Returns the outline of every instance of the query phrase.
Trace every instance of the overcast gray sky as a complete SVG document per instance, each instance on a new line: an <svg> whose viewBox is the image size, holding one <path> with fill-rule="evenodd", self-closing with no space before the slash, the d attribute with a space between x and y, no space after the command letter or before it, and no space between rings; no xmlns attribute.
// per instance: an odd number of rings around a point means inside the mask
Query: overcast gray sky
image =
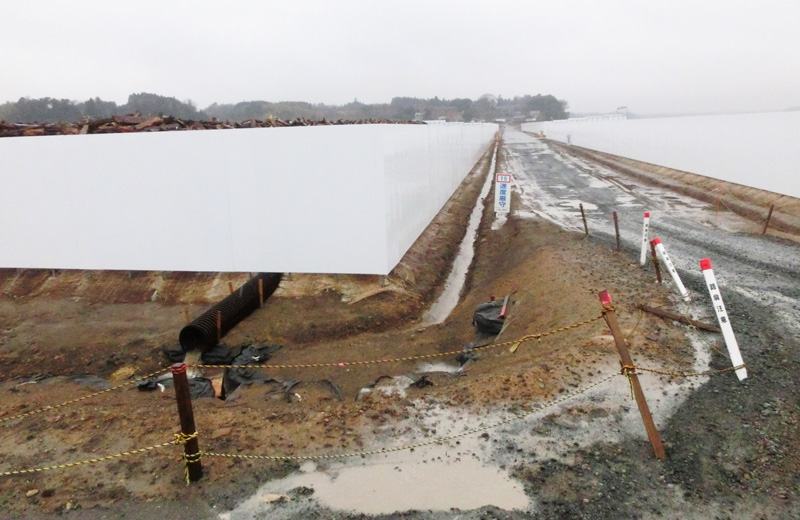
<svg viewBox="0 0 800 520"><path fill-rule="evenodd" d="M283 1L229 0L222 2L163 0L38 0L33 2L7 1L0 8L0 101L46 96L82 100L96 96L123 104L131 92L148 92L192 100L201 108L215 102L302 100L315 103L388 102L393 96L475 98L487 93L509 97L527 94L551 94L568 101L574 112L610 112L622 104L641 114L780 110L800 105L800 0L768 1L674 1L664 2L609 0L492 1L380 0Z"/></svg>

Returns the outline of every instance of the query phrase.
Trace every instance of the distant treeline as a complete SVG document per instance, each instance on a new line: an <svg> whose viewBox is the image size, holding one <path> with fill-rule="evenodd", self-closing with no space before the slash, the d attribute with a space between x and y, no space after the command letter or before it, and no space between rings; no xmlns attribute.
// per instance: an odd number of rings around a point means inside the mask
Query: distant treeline
<svg viewBox="0 0 800 520"><path fill-rule="evenodd" d="M568 118L567 103L550 95L529 95L506 98L485 95L474 101L467 98L455 99L396 97L386 104L366 104L356 101L340 106L299 102L286 102L250 101L233 104L212 104L201 111L190 101L180 101L176 98L147 93L130 94L127 103L122 105L96 98L81 102L46 97L37 99L21 98L15 102L0 104L0 120L16 123L73 122L86 118L101 119L116 115L132 114L172 116L183 120L207 120L213 118L221 120L240 121L250 119L265 119L271 116L283 119L303 118L316 120L361 119L411 120L418 116L426 120L443 119L450 121L489 121L501 118L508 120L535 118L542 121Z"/></svg>

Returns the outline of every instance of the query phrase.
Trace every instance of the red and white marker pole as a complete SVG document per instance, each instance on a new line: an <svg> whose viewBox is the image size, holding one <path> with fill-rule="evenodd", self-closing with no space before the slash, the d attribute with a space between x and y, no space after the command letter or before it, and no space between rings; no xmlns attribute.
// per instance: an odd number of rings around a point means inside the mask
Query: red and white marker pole
<svg viewBox="0 0 800 520"><path fill-rule="evenodd" d="M641 267L645 265L647 257L647 251L649 242L648 238L649 228L650 215L649 211L644 213L643 234L641 248L640 263Z"/></svg>
<svg viewBox="0 0 800 520"><path fill-rule="evenodd" d="M691 297L688 291L683 284L676 270L663 245L657 236L653 241L654 242L657 255L660 256L662 262L669 272L678 288L683 300L687 302L691 301Z"/></svg>
<svg viewBox="0 0 800 520"><path fill-rule="evenodd" d="M734 367L743 366L744 362L739 349L738 344L731 326L711 264L710 260L708 258L700 260L700 264L711 298L712 302L727 348L732 363ZM747 378L747 371L745 367L737 369L735 372L740 381Z"/></svg>

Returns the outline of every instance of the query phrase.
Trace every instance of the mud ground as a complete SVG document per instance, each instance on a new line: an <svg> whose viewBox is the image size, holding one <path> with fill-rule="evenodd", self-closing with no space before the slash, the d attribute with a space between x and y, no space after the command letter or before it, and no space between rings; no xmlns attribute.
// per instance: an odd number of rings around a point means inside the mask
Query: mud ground
<svg viewBox="0 0 800 520"><path fill-rule="evenodd" d="M654 284L652 272L640 269L632 252L617 253L603 240L589 239L542 221L511 218L498 230L489 233L491 214L487 208L461 303L443 325L424 327L419 317L437 294L489 166L488 153L385 284L377 277L292 275L269 302L225 337L225 343L266 342L284 346L269 363L296 364L390 358L459 350L473 338L472 309L492 296L512 295L509 321L500 342L553 329L600 315L598 291L607 289L615 299L621 325L637 360L662 363L678 370L691 370L693 356L684 327L635 310L635 304L672 305L669 289ZM796 491L800 481L800 458L792 448L798 444L798 391L793 381L800 359L795 335L770 324L770 309L741 297L726 299L730 314L745 323L741 336L770 343L747 362L756 377L740 386L721 376L702 385L662 430L669 454L666 462L657 462L647 441L603 442L576 450L572 461L522 459L512 470L538 502L536 513L501 510L490 506L469 512L410 512L391 514L385 518L642 518L792 518L798 513ZM255 385L241 390L230 400L202 399L193 403L203 451L236 454L310 454L343 452L370 448L365 439L409 415L409 410L428 400L481 414L497 409L522 410L580 387L617 362L616 349L603 321L523 344L513 355L505 347L482 352L460 378L434 372L427 387L409 389L404 400L373 392L356 401L359 390L384 375L399 376L413 372L416 362L269 371L274 380L300 380L289 400L277 385ZM4 397L0 420L125 382L168 366L161 349L175 344L187 308L193 317L228 292L227 282L242 283L248 274L57 272L4 270L0 275L0 392ZM0 506L6 515L27 519L66 513L81 518L215 518L255 491L262 482L296 471L300 463L204 457L204 479L186 487L177 447L169 446L101 463L0 478ZM127 387L65 407L2 423L0 471L56 465L165 443L179 428L171 391L146 393ZM318 509L310 518L357 518L361 515ZM333 381L345 395L342 403L316 381ZM724 360L715 358L711 368L725 368ZM590 410L576 407L569 413L590 415ZM420 438L430 439L436 432L420 432Z"/></svg>

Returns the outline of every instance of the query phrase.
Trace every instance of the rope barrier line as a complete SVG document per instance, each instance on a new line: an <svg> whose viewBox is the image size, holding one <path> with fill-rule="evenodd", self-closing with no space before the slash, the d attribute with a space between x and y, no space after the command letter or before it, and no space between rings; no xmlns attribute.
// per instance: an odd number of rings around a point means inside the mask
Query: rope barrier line
<svg viewBox="0 0 800 520"><path fill-rule="evenodd" d="M287 364L265 365L257 364L235 365L205 364L196 364L186 365L196 368L251 368L274 369L303 368L341 367L378 364L409 361L428 359L498 348L510 346L515 347L524 342L543 338L561 332L575 328L600 320L604 316L599 316L563 327L553 329L547 332L527 335L515 340L474 347L468 350L458 350L436 353L385 359L304 364Z"/></svg>
<svg viewBox="0 0 800 520"><path fill-rule="evenodd" d="M619 375L626 377L630 382L630 376L637 370L675 377L688 377L717 375L747 367L743 365L718 370L695 373L661 371L633 365L625 365L620 372L609 375L583 388L566 394L559 398L539 406L526 413L517 413L508 418L489 425L470 429L460 433L438 438L428 441L389 448L334 454L298 455L235 454L211 452L199 452L193 455L182 454L185 477L188 485L188 464L199 461L204 457L233 458L252 460L331 460L390 453L415 449L440 444L477 433L500 427L558 405L587 392ZM173 440L159 444L92 459L88 459L70 463L26 469L0 472L0 477L37 473L59 469L64 469L108 461L124 457L148 452L171 445L184 445L190 440L199 436L196 430L193 434L175 433Z"/></svg>
<svg viewBox="0 0 800 520"><path fill-rule="evenodd" d="M623 365L620 373L627 378L630 388L631 395L631 399L635 399L634 388L634 384L633 380L631 376L633 375L637 375L636 371L636 366L632 365Z"/></svg>
<svg viewBox="0 0 800 520"><path fill-rule="evenodd" d="M181 433L174 434L175 438L174 440L155 445L92 459L88 459L70 463L28 469L0 472L0 477L36 473L59 469L71 468L96 463L104 462L124 457L147 452L172 445L180 445L184 444L191 438L197 437L198 433L196 431L194 434L188 435Z"/></svg>
<svg viewBox="0 0 800 520"><path fill-rule="evenodd" d="M684 372L672 372L642 367L634 365L628 368L662 375L676 377L692 377L711 376L733 371L743 368L748 368L746 364L741 364L741 365L729 367L724 369L690 373Z"/></svg>
<svg viewBox="0 0 800 520"><path fill-rule="evenodd" d="M461 354L463 350L438 353L374 360L306 364L268 365L214 365L197 364L187 365L197 368L264 368L268 369L297 368L341 367L363 365L367 365L428 359ZM19 419L54 410L106 393L134 384L169 371L169 369L165 368L118 385L90 394L54 405L50 405L34 410L12 416L0 418L0 424L13 420ZM508 346L512 346L512 353L520 343L541 338L588 324L601 319L602 315L600 316L555 329L542 333L527 335L515 340L476 347L469 350L470 352L486 350Z"/></svg>
<svg viewBox="0 0 800 520"><path fill-rule="evenodd" d="M499 427L530 416L541 411L555 406L584 393L606 382L620 374L614 373L582 389L571 392L555 400L537 407L529 412L515 414L511 417L486 426L470 429L464 432L423 442L389 448L334 454L304 455L259 455L235 454L208 452L202 454L207 457L235 458L253 460L321 460L340 459L390 453L414 449L439 444L470 435Z"/></svg>
<svg viewBox="0 0 800 520"><path fill-rule="evenodd" d="M131 385L169 371L167 368L142 376L130 381L90 394L54 405L50 405L28 412L13 416L0 418L0 424L11 420L23 418L48 411L54 410L106 393Z"/></svg>
<svg viewBox="0 0 800 520"><path fill-rule="evenodd" d="M639 311L639 315L635 325L625 338L626 341L628 341L638 328L643 316L643 311L640 307Z"/></svg>

